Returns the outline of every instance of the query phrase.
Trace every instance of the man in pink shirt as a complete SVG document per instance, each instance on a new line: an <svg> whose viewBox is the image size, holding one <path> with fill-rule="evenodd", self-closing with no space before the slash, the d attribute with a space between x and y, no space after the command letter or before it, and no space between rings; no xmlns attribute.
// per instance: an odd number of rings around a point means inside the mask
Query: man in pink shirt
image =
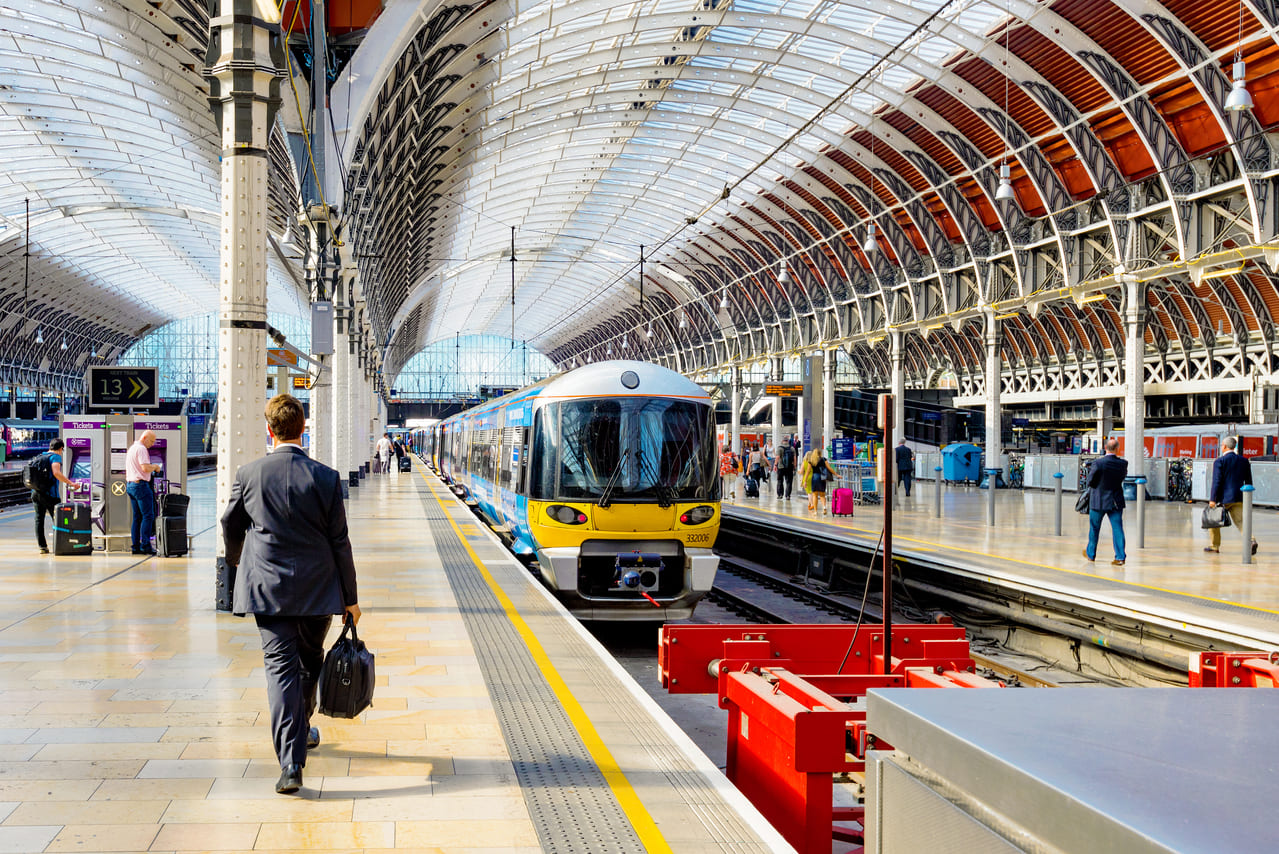
<svg viewBox="0 0 1279 854"><path fill-rule="evenodd" d="M132 553L136 555L155 555L155 551L151 546L151 539L154 530L155 500L151 479L152 473L162 470L160 465L151 463L149 449L156 443L156 435L150 430L144 430L129 448L126 457L127 494L129 495L132 512L131 534L132 538Z"/></svg>

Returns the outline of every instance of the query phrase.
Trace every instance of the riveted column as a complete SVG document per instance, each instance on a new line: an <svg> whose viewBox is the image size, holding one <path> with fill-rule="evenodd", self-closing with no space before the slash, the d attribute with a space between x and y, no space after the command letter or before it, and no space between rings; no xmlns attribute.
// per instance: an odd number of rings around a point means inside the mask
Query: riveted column
<svg viewBox="0 0 1279 854"><path fill-rule="evenodd" d="M1000 333L999 324L993 311L987 311L985 315L985 419L986 434L985 447L985 467L990 468L1001 468L1000 462L1002 434L1002 417L1000 399L1001 377Z"/></svg>
<svg viewBox="0 0 1279 854"><path fill-rule="evenodd" d="M836 434L835 411L835 382L838 358L838 350L833 350L824 352L823 361L823 382L822 386L823 402L822 406L823 420L823 444L828 458L833 458L833 441Z"/></svg>
<svg viewBox="0 0 1279 854"><path fill-rule="evenodd" d="M903 333L899 330L890 330L889 334L890 348L890 362L891 374L890 379L894 410L894 428L899 439L906 437L905 406L904 347L903 338Z"/></svg>
<svg viewBox="0 0 1279 854"><path fill-rule="evenodd" d="M782 415L783 397L772 397L772 421L771 425L772 439L775 455L780 447L783 436L783 419ZM773 381L780 383L784 382L784 359L776 356L773 361Z"/></svg>
<svg viewBox="0 0 1279 854"><path fill-rule="evenodd" d="M309 297L313 301L312 316L312 356L324 366L323 374L310 390L310 455L315 459L335 468L334 435L332 420L333 393L331 348L333 316L330 300L332 296L329 287L329 252L325 248L328 232L326 217L327 209L319 204L302 212L298 219L306 226L310 241L306 270ZM320 328L320 324L328 324L328 330Z"/></svg>
<svg viewBox="0 0 1279 854"><path fill-rule="evenodd" d="M733 366L731 380L731 424L730 447L736 453L741 454L741 442L740 438L741 430L742 379L740 366Z"/></svg>
<svg viewBox="0 0 1279 854"><path fill-rule="evenodd" d="M1125 346L1125 378L1126 388L1124 413L1125 453L1129 466L1128 473L1131 478L1144 474L1144 363L1147 310L1144 287L1134 276L1126 275L1120 278L1125 287L1126 299L1125 324L1126 339Z"/></svg>
<svg viewBox="0 0 1279 854"><path fill-rule="evenodd" d="M279 105L279 67L284 58L279 40L278 11L271 0L219 0L219 15L210 19L210 39L207 58L211 106L221 133L221 241L220 266L217 503L219 515L227 505L238 468L264 454L266 441L264 425L267 305L267 255L268 139ZM227 564L220 526L215 526L217 566L215 598L218 610L230 610L235 571Z"/></svg>
<svg viewBox="0 0 1279 854"><path fill-rule="evenodd" d="M358 485L358 477L353 478L354 470L352 463L352 441L353 425L352 412L350 330L352 306L351 295L355 278L355 266L343 264L334 299L335 331L331 375L331 392L333 403L331 410L331 427L334 443L334 458L332 464L349 487Z"/></svg>

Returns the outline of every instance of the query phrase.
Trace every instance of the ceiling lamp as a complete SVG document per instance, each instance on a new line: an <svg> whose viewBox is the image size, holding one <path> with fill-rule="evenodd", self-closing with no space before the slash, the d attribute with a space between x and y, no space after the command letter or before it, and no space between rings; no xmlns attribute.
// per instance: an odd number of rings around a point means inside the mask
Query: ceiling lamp
<svg viewBox="0 0 1279 854"><path fill-rule="evenodd" d="M63 351L67 350L67 344L65 335L64 334L61 344L60 349Z"/></svg>
<svg viewBox="0 0 1279 854"><path fill-rule="evenodd" d="M610 357L613 355L613 349L610 340L607 347L606 355Z"/></svg>
<svg viewBox="0 0 1279 854"><path fill-rule="evenodd" d="M678 328L681 330L687 329L688 325L687 314L683 312L681 312Z"/></svg>
<svg viewBox="0 0 1279 854"><path fill-rule="evenodd" d="M780 263L779 268L778 280L779 284L786 284L790 282L790 275L784 261Z"/></svg>
<svg viewBox="0 0 1279 854"><path fill-rule="evenodd" d="M621 345L621 349L624 350L628 349L628 340L625 334L622 339Z"/></svg>
<svg viewBox="0 0 1279 854"><path fill-rule="evenodd" d="M728 309L728 302L726 289L722 292L719 307L721 311Z"/></svg>
<svg viewBox="0 0 1279 854"><path fill-rule="evenodd" d="M1246 87L1245 72L1245 64L1238 54L1236 60L1233 64L1232 73L1232 88L1225 102L1225 109L1229 111L1244 111L1253 109L1254 103L1252 98Z"/></svg>
<svg viewBox="0 0 1279 854"><path fill-rule="evenodd" d="M36 338L35 343L39 345L44 343L42 332L42 328L38 328Z"/></svg>
<svg viewBox="0 0 1279 854"><path fill-rule="evenodd" d="M1243 0L1239 1L1238 28L1235 59L1232 69L1232 88L1226 100L1224 108L1229 111L1244 111L1253 109L1254 104L1251 96L1246 87L1246 70L1242 54L1243 24Z"/></svg>
<svg viewBox="0 0 1279 854"><path fill-rule="evenodd" d="M647 326L646 333L646 337L651 338L653 337L653 331L652 322L650 321Z"/></svg>
<svg viewBox="0 0 1279 854"><path fill-rule="evenodd" d="M878 247L877 234L877 226L873 221L868 224L866 236L862 246L863 252L869 255L875 253Z"/></svg>
<svg viewBox="0 0 1279 854"><path fill-rule="evenodd" d="M995 195L996 201L1011 201L1015 199L1015 192L1011 180L1010 165L1005 161L1000 164L999 171L999 183Z"/></svg>

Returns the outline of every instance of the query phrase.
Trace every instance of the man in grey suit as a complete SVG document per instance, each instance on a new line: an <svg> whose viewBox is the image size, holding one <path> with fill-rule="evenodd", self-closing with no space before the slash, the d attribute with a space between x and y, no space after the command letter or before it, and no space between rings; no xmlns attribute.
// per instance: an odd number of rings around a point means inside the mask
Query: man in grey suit
<svg viewBox="0 0 1279 854"><path fill-rule="evenodd" d="M275 446L267 457L245 464L237 474L228 505L222 517L227 563L236 569L232 612L238 615L254 614L262 639L274 746L282 769L275 791L286 795L301 788L307 750L319 744L319 731L309 725L316 703L316 689L324 654L324 640L334 614L347 614L358 624L357 583L338 472L308 457L300 446L305 420L302 404L289 394L280 394L268 401L265 418Z"/></svg>

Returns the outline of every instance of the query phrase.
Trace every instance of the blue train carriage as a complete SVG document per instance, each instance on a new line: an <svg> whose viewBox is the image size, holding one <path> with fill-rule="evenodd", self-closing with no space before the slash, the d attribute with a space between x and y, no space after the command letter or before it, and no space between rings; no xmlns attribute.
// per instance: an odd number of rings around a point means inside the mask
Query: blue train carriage
<svg viewBox="0 0 1279 854"><path fill-rule="evenodd" d="M0 439L5 445L4 457L8 459L26 459L48 450L49 441L59 436L59 422L55 421L12 419L0 419Z"/></svg>
<svg viewBox="0 0 1279 854"><path fill-rule="evenodd" d="M687 619L697 601L712 588L719 558L711 552L720 524L718 465L713 405L703 388L675 372L644 362L612 361L593 364L549 379L449 419L436 426L440 474L504 536L517 554L537 561L542 579L581 619Z"/></svg>

